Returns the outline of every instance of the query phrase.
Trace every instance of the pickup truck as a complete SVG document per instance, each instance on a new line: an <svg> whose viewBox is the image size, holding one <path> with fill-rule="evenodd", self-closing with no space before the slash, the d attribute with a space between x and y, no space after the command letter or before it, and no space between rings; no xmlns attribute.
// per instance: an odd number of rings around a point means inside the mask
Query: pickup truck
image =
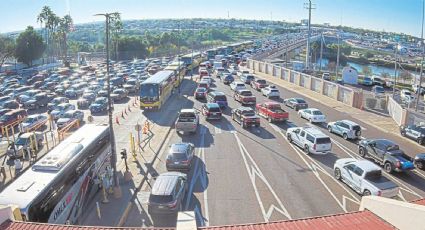
<svg viewBox="0 0 425 230"><path fill-rule="evenodd" d="M260 118L256 115L254 110L252 108L248 107L240 107L235 109L233 109L231 114L232 120L236 121L238 123L244 128L251 126L259 127L260 125Z"/></svg>
<svg viewBox="0 0 425 230"><path fill-rule="evenodd" d="M256 110L257 114L264 117L265 118L270 122L283 122L288 120L289 118L289 113L283 110L280 105L279 103L270 101L268 102L261 103L256 105Z"/></svg>
<svg viewBox="0 0 425 230"><path fill-rule="evenodd" d="M182 109L179 113L175 124L175 128L177 133L182 132L184 133L187 132L195 134L197 130L198 124L199 126L199 117L198 112L194 109Z"/></svg>
<svg viewBox="0 0 425 230"><path fill-rule="evenodd" d="M243 105L254 105L256 102L256 98L252 93L250 90L244 89L238 89L240 90L236 90L234 94L234 99L239 102Z"/></svg>
<svg viewBox="0 0 425 230"><path fill-rule="evenodd" d="M393 142L389 140L383 139L365 139L359 142L359 155L365 158L372 158L376 162L383 166L387 173L391 173L395 171L399 172L406 171L414 169L413 159L409 156L405 154L402 150L400 150L398 145Z"/></svg>
<svg viewBox="0 0 425 230"><path fill-rule="evenodd" d="M258 91L259 91L263 88L267 87L267 83L266 80L261 79L257 79L253 81L252 80L250 84L252 88L253 88Z"/></svg>
<svg viewBox="0 0 425 230"><path fill-rule="evenodd" d="M381 196L389 198L397 196L399 192L399 187L393 182L387 178L383 176L380 168L373 163L369 161L363 160L357 160L353 158L344 158L336 161L334 165L334 175L337 180L341 180L349 186L358 193L364 196L373 195L377 196Z"/></svg>
<svg viewBox="0 0 425 230"><path fill-rule="evenodd" d="M35 150L37 144L40 148L43 144L44 136L42 132L30 132L28 133L23 133L18 137L14 143L12 141L9 145L7 150L7 154L10 158L14 159L17 158L21 158L28 154L27 151L33 149Z"/></svg>

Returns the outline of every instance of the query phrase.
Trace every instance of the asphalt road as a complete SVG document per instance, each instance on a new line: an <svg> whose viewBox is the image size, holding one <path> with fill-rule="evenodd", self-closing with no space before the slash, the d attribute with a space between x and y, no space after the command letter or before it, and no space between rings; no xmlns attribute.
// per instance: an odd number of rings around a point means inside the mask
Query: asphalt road
<svg viewBox="0 0 425 230"><path fill-rule="evenodd" d="M285 137L285 132L288 127L299 126L310 126L311 124L299 117L296 112L283 106L290 114L290 121L280 124L269 124L265 119L261 118L261 127L245 129L230 119L230 108L241 106L234 100L230 87L223 85L217 78L214 88L227 94L230 107L224 111L224 118L219 121L207 121L201 116L200 126L196 135L180 135L173 130L166 142L166 146L180 142L190 142L196 145L196 157L191 170L188 174L189 192L183 203L183 210L195 210L198 225L221 225L283 220L347 212L358 210L361 197L347 186L333 178L333 164L339 158L358 157L356 142L345 141L342 137L327 133L326 124L314 125L330 136L333 143L332 152L326 155L318 155L306 156L301 149L290 144ZM386 138L394 140L410 155L423 152L425 148L409 140L390 134L385 134L371 126L355 119L348 114L339 112L323 104L306 99L310 107L318 108L327 115L327 121L350 119L361 125L363 129L362 133L365 138ZM397 199L410 201L425 197L425 172L416 170L406 173L384 174L400 186L401 191ZM148 215L147 226L175 226L176 216L154 216ZM182 100L180 106L184 108L194 107L199 109L203 103L192 98L193 88L183 92L192 104ZM159 160L154 169L159 173L165 172L165 159L167 147L159 155ZM278 87L282 98L300 97L300 95ZM260 92L253 91L259 102L267 100ZM149 193L149 186L144 186L142 193L147 197ZM139 209L147 210L145 201ZM126 224L133 226L129 219Z"/></svg>

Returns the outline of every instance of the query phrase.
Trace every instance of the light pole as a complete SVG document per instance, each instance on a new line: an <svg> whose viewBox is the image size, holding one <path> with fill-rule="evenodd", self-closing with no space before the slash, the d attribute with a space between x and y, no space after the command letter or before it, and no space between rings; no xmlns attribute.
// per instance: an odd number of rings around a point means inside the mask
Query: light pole
<svg viewBox="0 0 425 230"><path fill-rule="evenodd" d="M394 80L393 91L392 95L394 99L396 89L397 79L397 53L399 48L399 44L397 44L395 48L395 57L394 64L395 62L394 71Z"/></svg>
<svg viewBox="0 0 425 230"><path fill-rule="evenodd" d="M340 37L339 33L337 34L338 42L337 53L336 68L336 80L338 80L338 70L340 59Z"/></svg>
<svg viewBox="0 0 425 230"><path fill-rule="evenodd" d="M120 186L118 180L117 168L116 166L117 162L116 149L114 132L113 128L112 107L112 103L110 95L111 91L110 86L110 70L109 66L110 62L109 57L109 25L111 17L113 17L119 13L104 13L102 14L95 14L95 16L104 16L106 20L105 26L106 26L106 52L107 86L108 109L109 126L110 130L111 159L111 162L113 170L114 195L115 198L120 198L122 195Z"/></svg>
<svg viewBox="0 0 425 230"><path fill-rule="evenodd" d="M193 63L194 49L194 40L192 40L192 45L191 49L192 47L191 62L191 80L193 76L193 65L194 67ZM195 23L196 22L192 21L192 27L193 37L195 40Z"/></svg>
<svg viewBox="0 0 425 230"><path fill-rule="evenodd" d="M178 36L177 40L178 44L178 52L177 57L178 63L179 75L178 77L179 79L178 92L180 96L181 88L181 84L182 78L181 80L181 75L180 70L181 72L180 56L180 20L178 23Z"/></svg>
<svg viewBox="0 0 425 230"><path fill-rule="evenodd" d="M310 46L311 28L311 10L313 9L311 0L307 0L309 1L307 4L306 9L310 10L309 11L308 28L307 44L306 51L306 68L309 69L310 69Z"/></svg>
<svg viewBox="0 0 425 230"><path fill-rule="evenodd" d="M425 54L425 48L423 39L424 27L425 8L425 0L423 0L422 13L422 19L421 36L421 40L422 52L421 65L419 79L419 83L417 89L417 96L416 100L415 111L417 111L418 110L419 100L422 90L422 81L423 67L423 63L425 59L424 52Z"/></svg>

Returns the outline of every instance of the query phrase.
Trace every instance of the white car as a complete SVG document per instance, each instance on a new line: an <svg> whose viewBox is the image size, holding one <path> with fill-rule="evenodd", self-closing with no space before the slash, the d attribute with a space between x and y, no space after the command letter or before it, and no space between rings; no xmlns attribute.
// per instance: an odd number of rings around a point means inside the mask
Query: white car
<svg viewBox="0 0 425 230"><path fill-rule="evenodd" d="M393 182L387 178L382 175L381 168L373 163L367 160L359 160L352 158L344 158L336 161L334 165L334 176L337 180L341 180L349 186L358 193L364 196L373 195L377 196L381 196L389 198L397 196L399 192L399 187Z"/></svg>
<svg viewBox="0 0 425 230"><path fill-rule="evenodd" d="M303 109L298 111L299 116L311 122L312 123L317 123L326 122L326 117L319 109L313 108L306 108L308 109Z"/></svg>
<svg viewBox="0 0 425 230"><path fill-rule="evenodd" d="M211 85L213 81L211 77L204 77L203 76L202 81L206 81L210 84L208 85Z"/></svg>
<svg viewBox="0 0 425 230"><path fill-rule="evenodd" d="M412 93L411 91L404 89L400 91L400 94L401 100L406 102L407 103L412 103L415 98L415 97Z"/></svg>
<svg viewBox="0 0 425 230"><path fill-rule="evenodd" d="M246 89L246 87L244 83L240 81L235 81L231 83L230 86L231 90L235 91L243 89Z"/></svg>
<svg viewBox="0 0 425 230"><path fill-rule="evenodd" d="M262 95L267 97L270 98L275 97L273 98L278 98L280 97L280 93L278 89L275 86L271 85L272 86L268 86L261 89L261 91Z"/></svg>
<svg viewBox="0 0 425 230"><path fill-rule="evenodd" d="M318 154L326 154L331 151L332 147L331 139L326 135L318 129L313 127L293 127L287 129L286 136L289 142L295 144L304 150L307 155L311 153Z"/></svg>
<svg viewBox="0 0 425 230"><path fill-rule="evenodd" d="M47 116L43 114L35 114L27 117L21 124L22 132L28 132L34 129L36 129L44 125L45 125L48 120Z"/></svg>
<svg viewBox="0 0 425 230"><path fill-rule="evenodd" d="M75 110L75 106L73 104L67 103L61 103L63 104L59 104L51 113L53 119L57 120L62 117L64 113L70 110Z"/></svg>

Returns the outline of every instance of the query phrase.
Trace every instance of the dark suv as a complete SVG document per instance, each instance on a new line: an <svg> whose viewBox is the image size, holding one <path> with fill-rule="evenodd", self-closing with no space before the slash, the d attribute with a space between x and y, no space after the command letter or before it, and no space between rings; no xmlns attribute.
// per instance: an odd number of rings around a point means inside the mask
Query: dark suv
<svg viewBox="0 0 425 230"><path fill-rule="evenodd" d="M425 127L423 126L413 125L409 125L407 126L401 126L400 128L400 132L402 136L415 140L417 142L422 145L423 144L425 143Z"/></svg>
<svg viewBox="0 0 425 230"><path fill-rule="evenodd" d="M149 197L148 208L148 212L151 214L163 214L174 213L178 212L181 208L183 200L186 194L187 188L187 178L186 174L178 172L168 172L162 174L158 176L153 186Z"/></svg>
<svg viewBox="0 0 425 230"><path fill-rule="evenodd" d="M202 113L205 117L205 119L221 119L222 117L222 113L219 104L215 103L207 103L202 105L202 110L201 108Z"/></svg>
<svg viewBox="0 0 425 230"><path fill-rule="evenodd" d="M389 140L383 139L366 139L359 142L359 155L365 158L372 158L376 162L383 166L387 173L391 173L394 171L400 172L414 169L413 159L402 151L397 144Z"/></svg>
<svg viewBox="0 0 425 230"><path fill-rule="evenodd" d="M177 170L184 170L189 171L191 167L192 161L194 155L194 151L195 149L193 144L189 143L180 143L176 144L172 144L169 150L166 160L166 167L168 171Z"/></svg>
<svg viewBox="0 0 425 230"><path fill-rule="evenodd" d="M207 102L212 103L217 103L220 107L221 109L225 109L228 105L227 99L225 94L222 92L217 91L213 91L209 93L208 92L207 98Z"/></svg>

